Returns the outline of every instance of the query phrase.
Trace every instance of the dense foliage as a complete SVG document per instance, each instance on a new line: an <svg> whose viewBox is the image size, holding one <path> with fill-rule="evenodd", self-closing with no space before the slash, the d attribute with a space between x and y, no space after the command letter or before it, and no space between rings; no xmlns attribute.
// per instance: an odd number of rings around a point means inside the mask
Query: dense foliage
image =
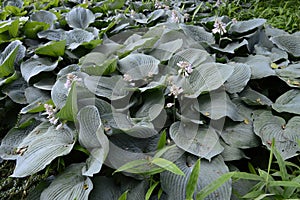
<svg viewBox="0 0 300 200"><path fill-rule="evenodd" d="M51 1L6 0L2 3L0 33L0 113L1 141L0 152L1 172L6 178L0 181L1 198L54 199L238 199L276 199L299 198L300 180L298 161L299 150L300 100L300 33L296 32L292 34L269 26L266 19L258 18L241 21L224 15L208 16L202 9L217 9L219 1L146 1L83 1L79 0Z"/></svg>

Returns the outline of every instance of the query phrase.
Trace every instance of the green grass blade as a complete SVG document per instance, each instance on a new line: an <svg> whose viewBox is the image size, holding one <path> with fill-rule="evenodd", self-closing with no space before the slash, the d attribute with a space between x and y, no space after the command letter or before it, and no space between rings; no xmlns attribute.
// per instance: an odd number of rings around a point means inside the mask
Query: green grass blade
<svg viewBox="0 0 300 200"><path fill-rule="evenodd" d="M162 158L154 158L151 162L151 163L156 165L175 174L181 175L184 176L185 174L173 163L172 162Z"/></svg>
<svg viewBox="0 0 300 200"><path fill-rule="evenodd" d="M193 200L193 195L197 186L198 179L200 172L200 159L198 159L195 165L194 166L194 167L190 176L186 187L186 200Z"/></svg>

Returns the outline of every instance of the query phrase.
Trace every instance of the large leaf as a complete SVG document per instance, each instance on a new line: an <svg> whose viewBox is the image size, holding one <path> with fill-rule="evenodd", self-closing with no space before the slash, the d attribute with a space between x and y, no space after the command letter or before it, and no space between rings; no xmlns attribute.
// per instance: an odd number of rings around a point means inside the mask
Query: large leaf
<svg viewBox="0 0 300 200"><path fill-rule="evenodd" d="M98 52L92 52L88 54L80 59L80 61L79 61L83 71L91 75L95 75L98 76L102 75L106 75L110 74L116 70L117 66L117 58L113 57L111 58L107 58L105 54Z"/></svg>
<svg viewBox="0 0 300 200"><path fill-rule="evenodd" d="M267 19L263 19L257 18L259 19L253 19L246 21L238 21L237 23L233 23L230 28L229 31L229 33L245 33L260 27L265 24L266 20Z"/></svg>
<svg viewBox="0 0 300 200"><path fill-rule="evenodd" d="M284 68L280 69L275 69L276 73L279 77L281 79L285 81L288 85L292 87L296 87L299 88L300 86L300 64L298 63L294 63L296 64L291 64Z"/></svg>
<svg viewBox="0 0 300 200"><path fill-rule="evenodd" d="M100 171L101 167L105 160L109 150L109 143L108 139L104 133L104 128L102 124L98 110L95 106L87 106L82 108L78 114L78 120L80 128L79 131L79 137L78 139L80 144L84 147L90 152L90 156L87 161L87 162L82 171L82 174L86 176L92 176Z"/></svg>
<svg viewBox="0 0 300 200"><path fill-rule="evenodd" d="M55 200L65 199L69 199L88 200L89 193L91 192L93 188L93 184L89 177L84 177L86 176L81 175L81 170L84 164L82 163L76 163L78 164L73 164L68 167L64 172L56 177L49 186L49 187L45 189L42 193L40 198L42 199Z"/></svg>
<svg viewBox="0 0 300 200"><path fill-rule="evenodd" d="M52 25L57 19L56 15L49 11L41 10L36 12L31 15L31 20L33 21L42 22Z"/></svg>
<svg viewBox="0 0 300 200"><path fill-rule="evenodd" d="M181 27L186 35L190 37L196 41L197 42L205 42L211 44L215 42L215 40L212 34L212 33L207 32L205 29L199 26L185 25L181 25Z"/></svg>
<svg viewBox="0 0 300 200"><path fill-rule="evenodd" d="M269 98L262 94L256 91L251 89L252 88L247 87L245 90L240 93L240 96L241 98L246 104L251 105L264 105L271 106L273 103Z"/></svg>
<svg viewBox="0 0 300 200"><path fill-rule="evenodd" d="M11 74L15 71L14 66L15 65L19 63L21 59L25 56L25 48L20 41L14 41L7 46L1 54L0 57L0 78L7 76Z"/></svg>
<svg viewBox="0 0 300 200"><path fill-rule="evenodd" d="M62 29L55 29L51 30L47 30L39 32L37 35L39 38L43 38L53 41L58 41L65 40L67 36L66 35L66 31L65 31Z"/></svg>
<svg viewBox="0 0 300 200"><path fill-rule="evenodd" d="M12 128L4 137L1 141L0 152L0 156L2 159L9 160L16 160L19 155L16 151L19 145L28 134L34 129L37 124L38 123L33 123L33 124L25 128Z"/></svg>
<svg viewBox="0 0 300 200"><path fill-rule="evenodd" d="M65 105L64 105L56 115L59 119L71 121L77 121L76 115L77 116L78 108L77 101L78 97L76 83L77 82L73 82L71 86L70 90L67 97Z"/></svg>
<svg viewBox="0 0 300 200"><path fill-rule="evenodd" d="M214 129L210 128L199 127L199 124L187 123L176 122L170 126L170 136L174 141L177 146L190 153L200 157L205 158L209 160L213 157L219 154L223 151L223 148L219 142L219 137L217 133L216 133Z"/></svg>
<svg viewBox="0 0 300 200"><path fill-rule="evenodd" d="M71 50L73 50L77 48L79 46L85 43L85 42L89 42L93 40L94 38L94 37L93 33L80 29L75 29L66 32L66 36L67 48Z"/></svg>
<svg viewBox="0 0 300 200"><path fill-rule="evenodd" d="M203 92L211 91L217 89L224 84L225 81L230 77L234 70L234 67L229 65L217 63L206 63L200 65L192 71L192 73L187 77L185 82L183 84L182 89L183 87L183 92L187 98L196 98Z"/></svg>
<svg viewBox="0 0 300 200"><path fill-rule="evenodd" d="M158 59L158 60L163 61L169 60L176 51L181 48L183 43L182 39L178 39L176 40L164 43L161 43L150 52L149 54L153 56Z"/></svg>
<svg viewBox="0 0 300 200"><path fill-rule="evenodd" d="M278 112L287 112L296 114L300 115L300 90L293 89L288 91L287 92L280 96L272 106L274 110L275 110Z"/></svg>
<svg viewBox="0 0 300 200"><path fill-rule="evenodd" d="M120 71L124 74L128 74L132 79L133 80L140 80L148 77L152 77L154 75L158 73L158 65L160 61L151 56L142 54L130 54L118 62Z"/></svg>
<svg viewBox="0 0 300 200"><path fill-rule="evenodd" d="M54 62L47 58L43 57L34 58L32 57L21 64L21 71L22 75L27 82L34 76L42 72L51 71L55 69L57 67L59 60L55 61Z"/></svg>
<svg viewBox="0 0 300 200"><path fill-rule="evenodd" d="M213 45L209 46L213 49L218 52L226 53L235 54L233 53L237 52L243 47L249 44L248 43L248 42L245 38L241 43L237 42L229 43L225 48L221 48L217 46Z"/></svg>
<svg viewBox="0 0 300 200"><path fill-rule="evenodd" d="M3 94L5 94L10 97L13 101L19 104L27 104L27 101L25 95L25 89L27 88L27 84L25 80L21 77L19 77L19 78L10 84L8 85L2 90Z"/></svg>
<svg viewBox="0 0 300 200"><path fill-rule="evenodd" d="M121 176L120 179L117 180L113 178L109 177L110 178L103 176L98 176L93 179L94 188L89 197L90 200L117 200L124 192L128 191L127 194L127 199L138 200L144 199L148 185L147 181L143 180L143 181L136 180L125 176Z"/></svg>
<svg viewBox="0 0 300 200"><path fill-rule="evenodd" d="M90 91L98 96L106 97L107 98L111 100L121 99L122 98L128 95L129 93L128 89L130 88L129 84L125 80L124 81L122 76L118 76L116 75L111 77L97 76L89 76L85 78L84 82L86 86Z"/></svg>
<svg viewBox="0 0 300 200"><path fill-rule="evenodd" d="M46 55L50 56L55 57L63 56L65 51L66 41L64 40L60 41L57 41L59 42L54 41L47 43L46 44L39 47L35 50L35 53L39 55Z"/></svg>
<svg viewBox="0 0 300 200"><path fill-rule="evenodd" d="M271 147L272 140L275 139L275 146L279 151L284 160L298 155L300 148L297 142L300 138L299 129L300 117L298 116L291 118L287 124L283 118L276 116L272 115L271 111L264 111L260 113L254 119L254 130L256 134L260 137L264 145L270 149Z"/></svg>
<svg viewBox="0 0 300 200"><path fill-rule="evenodd" d="M271 68L271 59L268 57L260 55L257 55L253 56L251 55L245 58L236 58L235 60L238 62L244 63L250 66L251 68L251 79L260 79L266 77L275 75L275 71Z"/></svg>
<svg viewBox="0 0 300 200"><path fill-rule="evenodd" d="M249 65L241 63L228 63L234 66L234 70L232 74L227 80L224 85L225 85L225 89L230 93L237 93L242 91L247 84L250 79L251 75L251 69Z"/></svg>
<svg viewBox="0 0 300 200"><path fill-rule="evenodd" d="M271 41L280 48L286 51L295 57L300 57L300 36L292 35L280 35L271 38Z"/></svg>
<svg viewBox="0 0 300 200"><path fill-rule="evenodd" d="M186 186L190 177L192 173L192 170L198 158L190 155L185 154L180 151L175 151L171 152L167 152L164 156L168 159L173 161L185 174L185 176L180 176L166 171L160 174L160 178L161 184L163 191L167 193L169 199L186 199ZM203 159L201 161L200 174L198 177L197 184L195 192L193 196L196 200L196 194L202 189L217 179L223 174L227 173L228 169L223 160L221 156L217 156L210 162ZM205 200L211 199L218 200L229 200L231 195L231 181L228 181L216 190L209 195Z"/></svg>
<svg viewBox="0 0 300 200"><path fill-rule="evenodd" d="M216 120L220 119L223 117L227 116L231 118L232 120L237 121L243 121L244 119L237 111L237 107L232 103L229 97L226 93L227 92L220 90L216 90L218 91L214 91L207 94L201 95L198 98L198 105L193 105L195 106L194 108L203 114L211 119Z"/></svg>
<svg viewBox="0 0 300 200"><path fill-rule="evenodd" d="M53 160L57 157L68 154L72 149L75 142L75 136L72 130L68 126L64 125L61 129L57 130L54 126L50 125L50 123L44 122L38 126L19 144L18 149L22 152L17 159L17 163L12 177L23 177L28 176L34 174L43 169Z"/></svg>
<svg viewBox="0 0 300 200"><path fill-rule="evenodd" d="M75 7L69 12L68 12L66 16L66 20L69 26L73 28L77 28L86 29L89 25L90 23L94 22L95 18L94 14L90 10L80 7Z"/></svg>

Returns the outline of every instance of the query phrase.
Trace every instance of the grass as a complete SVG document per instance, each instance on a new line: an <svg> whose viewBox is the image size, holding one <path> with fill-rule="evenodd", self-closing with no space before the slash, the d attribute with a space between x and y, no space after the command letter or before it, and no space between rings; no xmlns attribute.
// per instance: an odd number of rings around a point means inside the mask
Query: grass
<svg viewBox="0 0 300 200"><path fill-rule="evenodd" d="M300 31L300 0L263 0L265 1L257 0L232 0L234 1L227 0L226 2L223 0L224 3L219 6L214 8L214 14L217 14L219 16L227 15L231 18L235 18L238 20L246 20L256 18L263 18L267 19L268 24L276 28L282 29L290 33L294 33L295 32Z"/></svg>

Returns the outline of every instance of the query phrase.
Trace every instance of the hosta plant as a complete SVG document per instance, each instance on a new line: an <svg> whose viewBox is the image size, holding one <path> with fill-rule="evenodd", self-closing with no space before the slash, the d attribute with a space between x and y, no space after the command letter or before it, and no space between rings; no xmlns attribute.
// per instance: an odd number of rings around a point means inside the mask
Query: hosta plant
<svg viewBox="0 0 300 200"><path fill-rule="evenodd" d="M234 191L242 188L244 192L250 190L252 185L232 181L235 171L244 170L234 166L236 161L248 159L247 150L259 147L276 148L284 161L299 154L299 77L300 37L298 33L291 34L265 26L266 19L254 19L246 21L238 21L225 17L204 18L198 26L186 23L185 12L195 12L188 9L179 9L175 3L168 5L162 4L115 1L86 2L72 0L45 4L47 9L43 11L39 2L29 6L27 1L6 1L2 5L4 12L0 35L3 46L0 58L1 98L3 105L9 102L19 107L18 121L1 139L0 154L2 160L12 160L17 163L10 177L21 178L43 174L47 178L27 194L29 199L174 199L231 199L239 197ZM214 189L204 191L214 182L223 179ZM131 12L119 10L127 5Z"/></svg>

